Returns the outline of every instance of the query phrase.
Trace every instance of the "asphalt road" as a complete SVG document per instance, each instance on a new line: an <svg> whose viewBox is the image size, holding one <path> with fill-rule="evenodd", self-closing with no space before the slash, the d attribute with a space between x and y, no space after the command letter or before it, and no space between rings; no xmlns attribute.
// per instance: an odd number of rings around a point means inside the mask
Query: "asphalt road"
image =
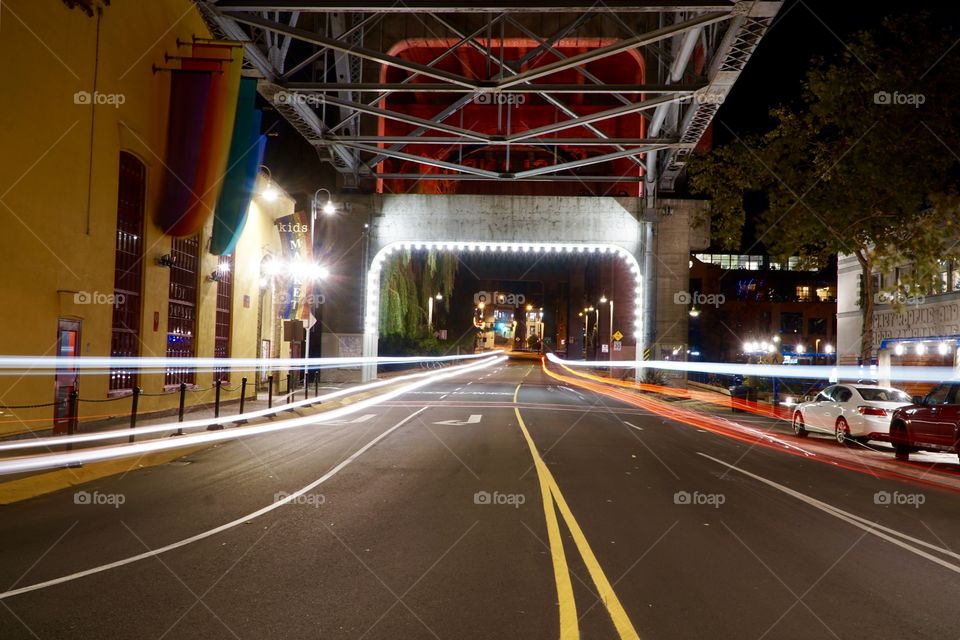
<svg viewBox="0 0 960 640"><path fill-rule="evenodd" d="M424 639L691 638L956 638L960 591L960 497L955 493L830 465L713 433L657 415L549 378L534 364L501 364L421 389L341 422L231 441L176 461L0 508L0 638L307 638ZM284 505L275 501L306 487L307 491Z"/></svg>

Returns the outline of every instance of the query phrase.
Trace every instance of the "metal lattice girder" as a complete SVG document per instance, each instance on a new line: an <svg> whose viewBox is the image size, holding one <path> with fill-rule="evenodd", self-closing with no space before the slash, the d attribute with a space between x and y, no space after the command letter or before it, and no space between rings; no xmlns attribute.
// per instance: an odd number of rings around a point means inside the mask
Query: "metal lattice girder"
<svg viewBox="0 0 960 640"><path fill-rule="evenodd" d="M658 147L667 147L676 146L678 139L663 137L655 138L611 138L607 139L579 138L552 138L528 140L518 143L502 138L492 138L482 143L488 146L501 146L511 144L522 146L544 146L548 147L561 146L613 146L617 145L632 146L640 146L649 145ZM450 136L387 136L373 135L341 136L329 135L324 138L333 142L351 142L359 144L398 144L402 146L413 145L478 145L476 139Z"/></svg>
<svg viewBox="0 0 960 640"><path fill-rule="evenodd" d="M533 2L529 0L516 0L508 5L441 2L434 0L407 0L400 2L393 0L357 0L353 2L326 2L303 6L308 3L288 0L222 0L217 6L224 11L275 11L334 12L338 11L404 13L476 13L497 12L530 13L577 12L641 13L691 11L730 11L737 2L730 0L648 0L641 2L626 0L605 0L601 2L592 2L581 0L553 0L549 2Z"/></svg>
<svg viewBox="0 0 960 640"><path fill-rule="evenodd" d="M684 146L668 150L665 154L663 167L660 173L660 187L668 191L672 190L686 163L687 159L710 125L714 116L738 78L781 6L780 2L757 2L753 3L740 3L729 25L708 72L708 84L695 93L693 103L686 113L679 127L679 137Z"/></svg>
<svg viewBox="0 0 960 640"><path fill-rule="evenodd" d="M308 30L294 27L247 13L230 13L230 18L240 23L279 33L306 42L351 55L441 80L454 84L476 89L476 83L460 75L446 72L429 66L409 61L364 47L351 45L342 41L326 37Z"/></svg>
<svg viewBox="0 0 960 640"><path fill-rule="evenodd" d="M488 93L518 94L531 92L532 88L536 93L551 94L599 94L604 95L612 93L625 94L669 94L690 95L707 85L705 81L685 86L662 84L598 84L594 85L576 84L540 84L508 87L502 89L495 87L474 89L439 83L342 83L290 82L285 85L286 91L306 94L343 91L366 92L467 93L477 94Z"/></svg>
<svg viewBox="0 0 960 640"><path fill-rule="evenodd" d="M518 74L512 78L498 82L498 87L503 88L532 80L618 54L677 35L691 29L701 27L728 19L730 14L723 12L713 12L641 35L628 38L613 44L567 58L541 67L537 67Z"/></svg>
<svg viewBox="0 0 960 640"><path fill-rule="evenodd" d="M587 182L602 183L638 183L643 181L642 177L634 176L591 175L587 177L572 175L538 175L525 178L512 178L519 182L527 181L534 182L577 182L582 184ZM372 173L373 178L388 180L409 180L413 181L426 180L490 181L502 181L499 177L487 177L463 174L457 175L442 173L404 173Z"/></svg>
<svg viewBox="0 0 960 640"><path fill-rule="evenodd" d="M659 179L660 188L671 189L685 161L708 128L717 109L782 4L782 0L667 0L586 2L582 0L518 1L506 6L461 4L436 0L379 0L322 2L311 0L195 0L216 35L245 42L246 62L264 78L258 91L315 146L330 150L330 159L339 170L355 177L407 175L401 172L372 173L383 159L392 157L440 168L443 179L562 179L569 169L623 157L647 168L647 181ZM510 119L496 123L497 134L474 131L476 122L463 122L464 107L483 94L535 94L568 120L512 132ZM403 147L412 144L507 147L506 170L476 176L476 169L404 152ZM606 146L605 153L558 164L532 169L537 175L510 172L509 157L511 145L523 147ZM605 84L587 65L632 50L642 51L648 66L658 65L649 82L637 85ZM451 102L429 118L410 115L404 99L384 101L389 94L411 92L453 95ZM407 37L449 39L448 47L428 62L393 54L393 46ZM592 123L649 111L646 137L618 137ZM329 51L334 53L338 77L336 82L302 82L306 70ZM506 30L532 43L517 60L492 54L491 39L507 37ZM458 73L447 57L463 58L462 47L468 47L489 59L488 74L477 78L470 66ZM560 98L575 95L607 95L624 104L585 115L575 107L579 102ZM410 74L390 82L363 81L364 62L401 69ZM557 46L568 37L595 36L620 39L576 54ZM375 136L372 122L401 121L414 129L402 135ZM581 84L550 83L551 74L573 70L585 81ZM695 74L690 49L696 43L708 70ZM549 137L573 127L593 136ZM414 21L389 17L424 13ZM297 99L276 100L279 91ZM427 21L437 22L442 30L439 34ZM620 177L619 181L632 183L634 176ZM460 113L460 126L455 126L453 116ZM412 26L416 32L407 36L403 30Z"/></svg>

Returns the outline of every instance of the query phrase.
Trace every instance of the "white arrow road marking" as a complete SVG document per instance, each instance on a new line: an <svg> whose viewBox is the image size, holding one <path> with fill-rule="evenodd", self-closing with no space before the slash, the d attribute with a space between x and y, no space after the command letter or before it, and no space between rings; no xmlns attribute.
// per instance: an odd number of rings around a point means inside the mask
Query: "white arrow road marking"
<svg viewBox="0 0 960 640"><path fill-rule="evenodd" d="M316 423L322 425L332 425L353 424L365 422L376 416L376 414L365 414L351 420L333 420Z"/></svg>
<svg viewBox="0 0 960 640"><path fill-rule="evenodd" d="M439 421L432 423L438 425L442 425L461 426L471 424L475 424L480 422L482 418L482 414L471 414L466 421L458 420L451 420Z"/></svg>

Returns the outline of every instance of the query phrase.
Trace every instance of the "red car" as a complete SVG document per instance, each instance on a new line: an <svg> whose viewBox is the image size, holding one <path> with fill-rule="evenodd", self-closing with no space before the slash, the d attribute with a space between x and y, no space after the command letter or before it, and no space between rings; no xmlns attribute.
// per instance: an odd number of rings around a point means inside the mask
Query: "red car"
<svg viewBox="0 0 960 640"><path fill-rule="evenodd" d="M907 460L911 452L920 450L948 452L960 454L960 381L940 383L922 399L916 398L917 404L896 409L891 417L890 440L894 447L897 460Z"/></svg>

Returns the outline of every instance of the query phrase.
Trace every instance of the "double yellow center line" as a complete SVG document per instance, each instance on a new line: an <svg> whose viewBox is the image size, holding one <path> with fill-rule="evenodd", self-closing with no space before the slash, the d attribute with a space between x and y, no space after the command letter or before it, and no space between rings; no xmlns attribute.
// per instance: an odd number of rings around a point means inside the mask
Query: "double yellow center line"
<svg viewBox="0 0 960 640"><path fill-rule="evenodd" d="M604 604L621 640L639 640L639 636L631 622L592 550L550 471L540 455L517 407L515 407L516 418L532 455L540 486L557 589L560 617L560 640L577 640L580 636L574 596L557 516L558 509L586 566L600 598ZM517 403L520 387L518 383L512 400Z"/></svg>

